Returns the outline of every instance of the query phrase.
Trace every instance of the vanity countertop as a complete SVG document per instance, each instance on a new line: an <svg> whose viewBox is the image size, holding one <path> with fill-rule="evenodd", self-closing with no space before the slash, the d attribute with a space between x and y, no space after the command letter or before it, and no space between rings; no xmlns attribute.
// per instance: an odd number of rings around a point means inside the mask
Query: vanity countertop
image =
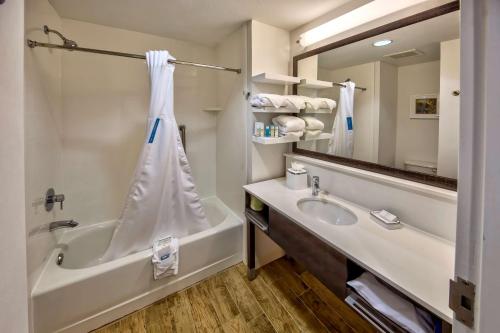
<svg viewBox="0 0 500 333"><path fill-rule="evenodd" d="M454 267L455 245L450 242L406 225L402 229L388 230L376 223L370 215L368 209L332 195L321 195L321 197L340 204L350 209L358 218L358 222L352 225L331 225L317 220L303 213L297 206L297 200L304 198L311 197L311 188L299 191L287 189L284 178L280 178L247 185L243 187L247 192L257 197L266 204L317 236L355 262L380 278L416 302L432 311L443 319L452 323L452 310L448 307L449 281L454 275Z"/></svg>

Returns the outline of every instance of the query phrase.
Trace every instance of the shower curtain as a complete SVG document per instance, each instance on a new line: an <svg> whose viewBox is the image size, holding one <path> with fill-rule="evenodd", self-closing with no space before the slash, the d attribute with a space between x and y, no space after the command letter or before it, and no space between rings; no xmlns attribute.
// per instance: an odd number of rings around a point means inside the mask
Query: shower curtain
<svg viewBox="0 0 500 333"><path fill-rule="evenodd" d="M354 134L353 119L353 108L355 84L354 82L349 81L341 83L346 87L341 87L338 107L332 130L332 136L329 142L328 153L334 155L343 157L352 158L353 154L353 139Z"/></svg>
<svg viewBox="0 0 500 333"><path fill-rule="evenodd" d="M210 228L194 184L189 166L179 133L173 110L173 80L174 64L167 63L169 59L175 59L166 51L150 51L145 54L150 77L151 89L151 96L148 120L147 138L142 150L129 191L126 202L107 250L100 261L104 262L152 247L153 241L170 235L180 237Z"/></svg>

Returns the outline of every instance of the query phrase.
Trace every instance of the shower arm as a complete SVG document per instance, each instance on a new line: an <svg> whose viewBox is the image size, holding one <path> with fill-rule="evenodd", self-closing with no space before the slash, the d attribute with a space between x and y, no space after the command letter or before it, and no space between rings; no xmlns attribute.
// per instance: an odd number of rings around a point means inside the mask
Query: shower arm
<svg viewBox="0 0 500 333"><path fill-rule="evenodd" d="M74 48L78 47L78 45L75 41L68 39L62 35L59 31L51 29L46 25L44 25L43 28L44 33L48 35L50 34L48 33L53 33L60 37L63 42L63 46L69 48Z"/></svg>

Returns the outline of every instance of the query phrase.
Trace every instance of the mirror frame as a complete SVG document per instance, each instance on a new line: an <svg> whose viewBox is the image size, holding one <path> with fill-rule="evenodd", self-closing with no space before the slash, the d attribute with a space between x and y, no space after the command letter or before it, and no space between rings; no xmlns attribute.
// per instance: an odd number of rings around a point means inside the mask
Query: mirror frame
<svg viewBox="0 0 500 333"><path fill-rule="evenodd" d="M457 191L457 179L404 170L396 168L365 161L341 157L299 148L294 141L292 151L296 154L318 159L386 175L426 184L450 190ZM304 52L293 57L293 76L298 76L298 62L303 59L350 44L388 32L456 11L460 9L459 1L455 1L424 11L404 18L360 33L332 43ZM293 85L293 94L297 95L298 85Z"/></svg>

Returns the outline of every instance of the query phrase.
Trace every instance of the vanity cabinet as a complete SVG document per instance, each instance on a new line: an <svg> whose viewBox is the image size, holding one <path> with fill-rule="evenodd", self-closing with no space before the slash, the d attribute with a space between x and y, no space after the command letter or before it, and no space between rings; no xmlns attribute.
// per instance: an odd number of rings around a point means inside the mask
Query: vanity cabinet
<svg viewBox="0 0 500 333"><path fill-rule="evenodd" d="M245 213L248 222L247 237L247 254L248 276L252 280L255 276L255 228L258 228L265 233L289 255L299 262L311 273L315 276L342 300L347 296L347 291L346 284L348 280L348 261L346 257L316 236L295 223L287 217L264 204L262 211L258 212L253 211L250 207L250 197L247 193L247 207Z"/></svg>
<svg viewBox="0 0 500 333"><path fill-rule="evenodd" d="M307 270L318 278L321 282L343 300L346 296L347 268L347 258L314 235L299 226L273 209L269 207L269 221L268 234L270 238L286 251L286 253L302 264Z"/></svg>
<svg viewBox="0 0 500 333"><path fill-rule="evenodd" d="M246 193L246 208L245 213L247 221L247 257L248 277L251 281L256 276L255 265L255 233L257 227L277 244L291 257L299 263L319 280L341 300L345 300L353 310L379 328L384 327L390 329L381 329L380 332L406 332L393 324L387 319L378 315L376 310L372 308L355 293L348 288L347 282L359 276L366 270L315 235L272 207L264 204L261 211L257 212L250 208L250 195ZM442 333L451 333L451 325L435 316L435 321L441 328ZM394 291L411 302L406 296L401 294L392 287L386 286ZM357 302L349 302L353 300Z"/></svg>

